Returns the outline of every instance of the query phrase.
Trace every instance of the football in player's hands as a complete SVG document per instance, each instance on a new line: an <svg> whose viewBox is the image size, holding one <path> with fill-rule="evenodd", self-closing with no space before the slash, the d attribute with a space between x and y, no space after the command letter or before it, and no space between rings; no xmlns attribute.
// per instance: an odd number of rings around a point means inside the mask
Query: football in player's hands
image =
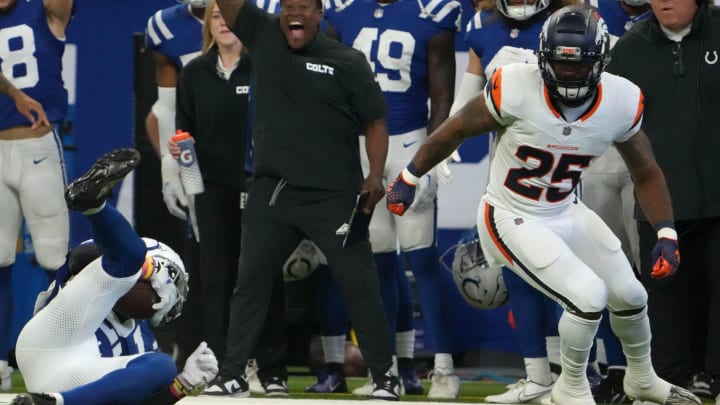
<svg viewBox="0 0 720 405"><path fill-rule="evenodd" d="M123 296L115 303L114 310L125 317L136 319L149 319L154 315L155 311L152 306L161 299L153 288L149 280L143 279L139 279L135 285Z"/></svg>

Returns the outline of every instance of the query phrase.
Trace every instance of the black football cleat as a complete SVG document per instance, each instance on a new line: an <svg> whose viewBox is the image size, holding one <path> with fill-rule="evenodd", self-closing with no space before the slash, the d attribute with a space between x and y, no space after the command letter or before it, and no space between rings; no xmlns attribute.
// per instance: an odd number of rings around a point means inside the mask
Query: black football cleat
<svg viewBox="0 0 720 405"><path fill-rule="evenodd" d="M21 394L15 397L10 403L10 405L55 405L57 402L53 396L46 394L37 394L34 393L30 394Z"/></svg>
<svg viewBox="0 0 720 405"><path fill-rule="evenodd" d="M124 148L111 151L100 157L86 173L68 185L65 189L65 199L69 208L76 211L85 211L100 207L110 194L115 184L121 180L138 165L140 158L139 152L131 148Z"/></svg>

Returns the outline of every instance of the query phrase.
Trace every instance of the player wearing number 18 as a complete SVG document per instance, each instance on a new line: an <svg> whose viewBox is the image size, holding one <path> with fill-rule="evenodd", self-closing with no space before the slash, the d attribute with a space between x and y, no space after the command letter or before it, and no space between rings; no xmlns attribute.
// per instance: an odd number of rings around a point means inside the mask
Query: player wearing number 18
<svg viewBox="0 0 720 405"><path fill-rule="evenodd" d="M10 324L12 319L11 270L15 260L17 235L24 215L31 236L39 265L47 271L54 272L64 264L69 242L69 219L64 197L65 169L60 140L52 125L61 121L66 113L68 101L61 75L61 61L65 45L65 30L73 12L73 0L0 0L0 66L7 81L0 81L0 124L0 218L0 375L6 375L8 354L11 344L8 340ZM7 96L10 85L38 102L42 107L35 106L28 112L27 107Z"/></svg>
<svg viewBox="0 0 720 405"><path fill-rule="evenodd" d="M558 327L561 338L561 373L552 390L552 401L557 404L594 404L585 372L589 353L603 310L607 306L613 331L621 341L628 362L623 387L630 398L664 404L700 404L700 400L688 391L660 379L652 368L650 354L650 328L646 310L647 293L635 276L618 240L603 221L574 197L573 191L583 170L614 142L625 161L634 180L637 200L647 217L658 228L658 241L653 254L654 278L672 277L679 263L677 237L672 226L673 213L664 176L656 162L646 134L640 129L643 115L643 95L637 87L625 79L603 72L608 59L608 36L605 23L591 6L571 6L560 9L549 18L542 30L537 65L510 64L496 70L482 94L471 100L433 133L388 190L388 208L401 216L412 203L415 183L419 177L452 153L467 136L497 130L499 139L491 169L489 186L481 202L477 220L481 244L490 265L508 267L530 284L558 302L564 309Z"/></svg>

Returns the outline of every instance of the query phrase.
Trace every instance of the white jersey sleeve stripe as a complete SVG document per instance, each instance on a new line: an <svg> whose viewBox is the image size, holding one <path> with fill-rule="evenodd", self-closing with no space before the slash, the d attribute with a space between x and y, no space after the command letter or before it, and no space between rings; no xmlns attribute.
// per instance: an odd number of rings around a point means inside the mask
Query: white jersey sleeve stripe
<svg viewBox="0 0 720 405"><path fill-rule="evenodd" d="M446 3L436 15L433 19L433 21L438 22L442 21L443 19L455 9L461 7L460 3L456 1L453 1ZM456 26L456 29L459 30L459 26Z"/></svg>
<svg viewBox="0 0 720 405"><path fill-rule="evenodd" d="M169 40L173 38L174 38L174 36L167 26L163 20L162 15L162 10L160 10L155 14L154 18L160 31L165 38L165 40Z"/></svg>
<svg viewBox="0 0 720 405"><path fill-rule="evenodd" d="M148 21L146 30L146 34L150 39L151 40L153 45L158 46L161 41L161 40L156 32L154 27L153 22L155 18L151 17Z"/></svg>

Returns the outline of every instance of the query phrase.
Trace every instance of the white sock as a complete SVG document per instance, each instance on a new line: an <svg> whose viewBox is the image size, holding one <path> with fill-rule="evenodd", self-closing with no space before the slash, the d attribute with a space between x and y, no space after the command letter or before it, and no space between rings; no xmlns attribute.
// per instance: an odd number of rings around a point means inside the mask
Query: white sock
<svg viewBox="0 0 720 405"><path fill-rule="evenodd" d="M434 356L434 369L442 369L447 371L451 374L454 374L454 365L452 355L448 353L436 353Z"/></svg>
<svg viewBox="0 0 720 405"><path fill-rule="evenodd" d="M414 358L415 331L415 328L410 330L396 333L396 350L398 358Z"/></svg>
<svg viewBox="0 0 720 405"><path fill-rule="evenodd" d="M558 329L560 337L560 345L562 373L562 378L571 395L577 397L588 395L590 390L589 384L586 375L589 353L593 343L600 321L600 319L594 320L586 319L570 313L568 311L564 311L558 324Z"/></svg>
<svg viewBox="0 0 720 405"><path fill-rule="evenodd" d="M548 386L553 382L548 357L538 357L536 358L524 358L525 368L527 374L528 380L544 386Z"/></svg>
<svg viewBox="0 0 720 405"><path fill-rule="evenodd" d="M392 375L397 376L399 376L398 367L398 357L397 355L393 355L392 358L392 363L391 368L390 370Z"/></svg>
<svg viewBox="0 0 720 405"><path fill-rule="evenodd" d="M100 212L105 207L106 203L106 201L103 201L102 205L96 208L92 208L88 210L82 212L83 215L91 215Z"/></svg>
<svg viewBox="0 0 720 405"><path fill-rule="evenodd" d="M325 362L328 363L334 363L345 364L345 345L346 335L339 335L337 336L321 336L321 340Z"/></svg>
<svg viewBox="0 0 720 405"><path fill-rule="evenodd" d="M653 398L663 401L669 391L669 384L660 379L656 374L651 363L651 333L646 306L641 312L628 316L618 316L612 313L610 315L611 328L621 342L627 362L626 377L630 379L638 389L648 391Z"/></svg>

